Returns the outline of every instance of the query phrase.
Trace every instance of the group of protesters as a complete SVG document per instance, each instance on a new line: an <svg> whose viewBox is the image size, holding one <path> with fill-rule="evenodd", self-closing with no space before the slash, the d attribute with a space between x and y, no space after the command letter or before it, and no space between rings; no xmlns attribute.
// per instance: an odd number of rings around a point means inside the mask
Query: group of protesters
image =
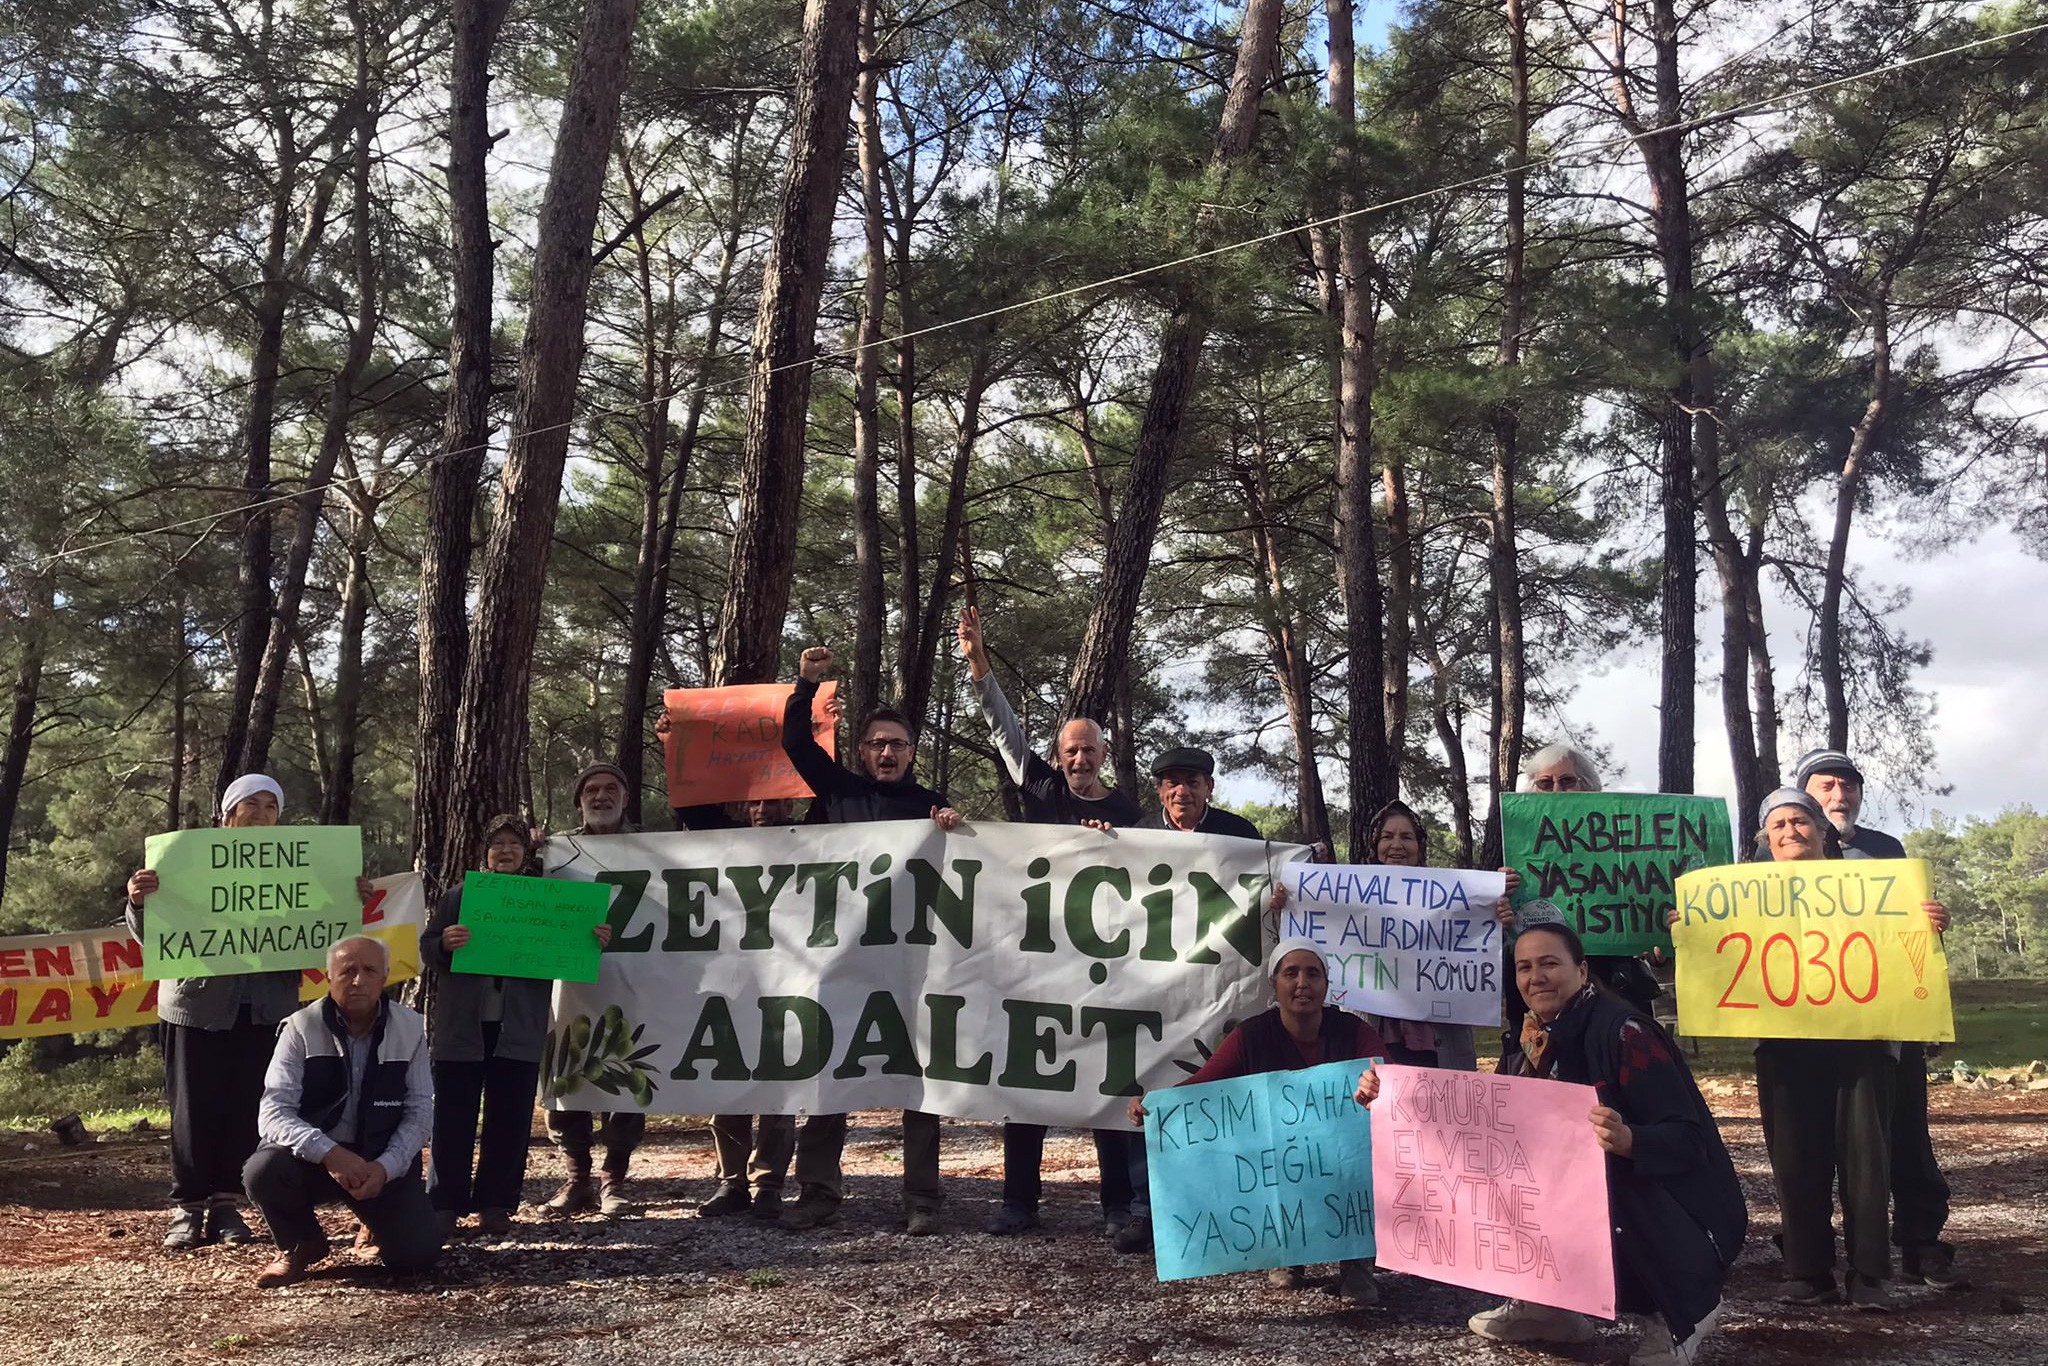
<svg viewBox="0 0 2048 1366"><path fill-rule="evenodd" d="M259 1208L278 1251L258 1285L300 1281L330 1251L316 1208L345 1202L388 1267L424 1270L471 1216L483 1237L510 1232L525 1180L551 983L457 972L452 956L470 940L458 885L436 903L419 938L430 1020L389 998L387 945L358 935L330 947L327 995L301 1008L295 971L164 980L157 997L171 1117L171 1249L252 1242L241 1203ZM1637 1366L1692 1361L1721 1314L1721 1285L1747 1234L1747 1212L1729 1155L1678 1045L1654 1016L1659 961L1591 955L1551 902L1503 897L1496 909L1509 947L1499 1071L1595 1086L1602 1102L1587 1118L1608 1161L1618 1308L1647 1317ZM1787 1301L1891 1309L1894 1243L1902 1277L1944 1289L1963 1283L1943 1234L1949 1196L1928 1137L1924 1054L1918 1044L1767 1040L1756 1051L1762 1120L1780 1208ZM1106 739L1098 722L1078 717L1059 729L1050 761L1037 752L994 678L976 610L966 610L957 633L992 740L1031 823L1261 838L1252 823L1214 805L1215 760L1201 748L1174 746L1154 759L1155 811L1103 781ZM1471 1027L1358 1015L1327 1005L1328 963L1314 942L1281 938L1266 962L1276 1005L1232 1030L1190 1082L1355 1059L1474 1071L1481 1046ZM810 791L809 822L930 821L949 831L962 820L946 796L917 780L913 721L888 707L869 712L852 734L857 766L838 764L813 735L813 708L833 655L808 648L781 724L781 746ZM835 1220L845 1196L846 1115L715 1115L716 1186L696 1212L812 1230ZM1755 815L1757 859L1903 857L1897 840L1859 825L1864 777L1846 754L1812 751ZM566 1180L537 1210L545 1219L633 1214L632 1157L646 1130L644 1113L548 1110L547 1131L566 1164ZM1151 1250L1146 1151L1137 1127L1096 1130L1102 1233L1123 1253ZM912 1236L941 1231L940 1118L913 1110L903 1114L903 1227ZM1038 1228L1044 1126L1004 1124L1001 1203L983 1227L996 1236ZM1502 1341L1583 1342L1594 1328L1576 1313L1513 1300L1470 1319L1472 1332ZM630 833L628 775L602 761L581 771L572 790L579 836ZM1372 818L1365 862L1420 867L1431 855L1422 817L1396 800ZM475 861L481 871L537 875L542 837L519 815L487 822ZM1582 752L1553 744L1524 761L1519 787L1536 793L1598 793L1601 776ZM700 806L670 794L677 830L787 825L799 818L791 801ZM227 786L218 819L225 828L276 825L285 793L271 777L249 773ZM1377 1300L1372 1263L1361 1260L1338 1268L1337 1291L1353 1303ZM124 913L138 937L159 879L147 868L129 878ZM1832 1216L1838 1175L1848 1268L1838 1286ZM1305 1267L1270 1272L1274 1286L1305 1285ZM1371 1105L1380 1079L1366 1067L1356 1100ZM1128 1118L1143 1125L1144 1097L1133 1097ZM1927 903L1937 931L1947 913Z"/></svg>

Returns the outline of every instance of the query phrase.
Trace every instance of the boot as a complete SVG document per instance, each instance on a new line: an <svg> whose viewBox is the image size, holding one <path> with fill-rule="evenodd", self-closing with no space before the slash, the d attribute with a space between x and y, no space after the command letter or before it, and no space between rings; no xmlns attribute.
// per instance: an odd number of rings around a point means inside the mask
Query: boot
<svg viewBox="0 0 2048 1366"><path fill-rule="evenodd" d="M1345 1300L1355 1305L1377 1304L1379 1296L1373 1274L1374 1267L1370 1259L1347 1260L1340 1264L1336 1293Z"/></svg>
<svg viewBox="0 0 2048 1366"><path fill-rule="evenodd" d="M601 1178L598 1201L599 1211L604 1218L630 1217L641 1212L639 1206L630 1200L625 1193L627 1177L607 1174Z"/></svg>
<svg viewBox="0 0 2048 1366"><path fill-rule="evenodd" d="M494 1238L507 1236L512 1230L511 1212L502 1208L485 1208L479 1213L478 1229L481 1236Z"/></svg>
<svg viewBox="0 0 2048 1366"><path fill-rule="evenodd" d="M764 1187L754 1192L751 1204L751 1217L762 1222L775 1223L780 1221L783 1209L782 1190L778 1187Z"/></svg>
<svg viewBox="0 0 2048 1366"><path fill-rule="evenodd" d="M724 1184L709 1198L698 1206L699 1217L714 1218L741 1214L750 1210L752 1199L744 1185Z"/></svg>
<svg viewBox="0 0 2048 1366"><path fill-rule="evenodd" d="M243 1246L255 1241L253 1233L232 1201L216 1201L208 1206L205 1222L205 1242L216 1242L226 1246Z"/></svg>
<svg viewBox="0 0 2048 1366"><path fill-rule="evenodd" d="M596 1208L597 1198L588 1155L584 1154L579 1158L572 1158L570 1176L552 1197L539 1208L543 1217L551 1219L569 1218Z"/></svg>
<svg viewBox="0 0 2048 1366"><path fill-rule="evenodd" d="M180 1206L174 1208L170 1224L162 1245L166 1250L179 1251L196 1249L207 1241L205 1229L206 1209L198 1206Z"/></svg>
<svg viewBox="0 0 2048 1366"><path fill-rule="evenodd" d="M305 1280L312 1267L328 1255L329 1245L324 1237L319 1239L300 1243L290 1248L281 1250L278 1256L255 1277L258 1288L278 1288Z"/></svg>
<svg viewBox="0 0 2048 1366"><path fill-rule="evenodd" d="M838 1216L841 1198L823 1185L807 1184L802 1187L798 1200L780 1213L780 1226L786 1229L801 1231L816 1228L833 1222Z"/></svg>

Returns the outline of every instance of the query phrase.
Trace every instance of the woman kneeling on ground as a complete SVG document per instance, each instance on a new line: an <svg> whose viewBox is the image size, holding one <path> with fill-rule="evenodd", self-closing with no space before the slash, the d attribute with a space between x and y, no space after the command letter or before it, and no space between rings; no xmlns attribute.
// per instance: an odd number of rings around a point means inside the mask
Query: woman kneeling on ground
<svg viewBox="0 0 2048 1366"><path fill-rule="evenodd" d="M430 1037L434 1106L428 1193L444 1238L452 1237L462 1216L476 1211L480 1233L495 1237L508 1233L520 1199L527 1164L541 1053L548 1022L552 982L544 979L510 978L456 971L453 954L471 940L471 927L459 923L464 889L458 884L443 896L421 935L421 962L430 979L432 1027ZM531 823L516 815L498 815L488 822L482 835L481 872L531 875L537 872ZM594 930L601 946L609 941L609 927L601 924Z"/></svg>
<svg viewBox="0 0 2048 1366"><path fill-rule="evenodd" d="M1528 1009L1519 1055L1512 1055L1505 1073L1595 1086L1601 1101L1588 1118L1606 1154L1617 1308L1647 1319L1630 1366L1690 1366L1721 1315L1723 1282L1747 1235L1747 1213L1738 1179L1711 1113L1673 1041L1653 1020L1593 981L1579 937L1562 923L1526 924L1515 944L1516 983ZM1469 1320L1472 1332L1497 1341L1585 1342L1595 1331L1584 1315L1512 1299ZM1361 1080L1356 1098L1369 1105L1379 1092L1379 1077L1370 1071Z"/></svg>
<svg viewBox="0 0 2048 1366"><path fill-rule="evenodd" d="M1296 1070L1342 1060L1384 1057L1385 1047L1372 1025L1360 1017L1325 1004L1328 989L1327 966L1321 950L1310 940L1289 937L1276 945L1269 960L1269 979L1277 1000L1276 1006L1234 1028L1204 1064L1180 1086L1271 1072ZM1353 1303L1369 1304L1377 1301L1370 1260L1357 1259L1340 1263L1337 1293ZM1281 1267L1268 1272L1269 1285L1297 1290L1306 1284L1304 1267ZM1131 1098L1127 1110L1133 1126L1142 1127L1147 1113L1141 1096Z"/></svg>

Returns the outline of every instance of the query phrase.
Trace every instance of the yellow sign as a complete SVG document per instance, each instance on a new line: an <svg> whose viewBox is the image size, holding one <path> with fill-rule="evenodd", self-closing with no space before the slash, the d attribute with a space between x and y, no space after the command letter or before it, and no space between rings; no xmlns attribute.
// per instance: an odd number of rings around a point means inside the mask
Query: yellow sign
<svg viewBox="0 0 2048 1366"><path fill-rule="evenodd" d="M1955 1039L1946 954L1921 904L1930 899L1928 867L1923 860L1843 860L1737 864L1682 875L1676 882L1679 918L1673 930L1680 1032L1705 1037L1947 1041Z"/></svg>
<svg viewBox="0 0 2048 1366"><path fill-rule="evenodd" d="M0 939L0 1040L155 1025L158 982L143 978L143 949L123 925L92 930ZM384 942L390 952L393 983L418 975L420 934L425 922L424 892L419 874L410 872L373 880L373 895L362 911L363 932ZM301 1001L311 1001L327 991L324 971L309 968L301 973Z"/></svg>

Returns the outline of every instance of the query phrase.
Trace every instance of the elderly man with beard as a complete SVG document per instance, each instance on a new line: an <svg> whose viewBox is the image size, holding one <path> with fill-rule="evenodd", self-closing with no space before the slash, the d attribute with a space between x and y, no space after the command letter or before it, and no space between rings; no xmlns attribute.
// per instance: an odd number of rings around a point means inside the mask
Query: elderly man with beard
<svg viewBox="0 0 2048 1366"><path fill-rule="evenodd" d="M1926 1046L1918 1042L1901 1042L1890 1117L1892 1222L1891 1239L1900 1251L1900 1280L1921 1282L1939 1289L1960 1289L1969 1283L1955 1266L1954 1247L1941 1239L1949 1213L1950 1190L1933 1151L1927 1116ZM1865 790L1864 776L1844 752L1817 748L1799 758L1794 781L1817 803L1839 837L1846 858L1894 859L1908 857L1903 846L1894 836L1859 825ZM1948 928L1945 909L1934 922L1938 933Z"/></svg>
<svg viewBox="0 0 2048 1366"><path fill-rule="evenodd" d="M636 1212L626 1190L631 1156L644 1137L647 1116L637 1112L610 1112L601 1119L604 1154L601 1179L593 1182L593 1147L601 1122L588 1110L547 1111L546 1121L549 1137L562 1152L570 1168L567 1180L540 1209L544 1218L568 1218L594 1209L606 1218L622 1217ZM622 768L607 762L593 762L578 775L571 793L581 820L570 834L595 836L633 833L635 828L627 818L627 778Z"/></svg>
<svg viewBox="0 0 2048 1366"><path fill-rule="evenodd" d="M963 613L957 633L994 745L1021 796L1024 819L1029 823L1117 828L1138 825L1144 815L1134 798L1102 783L1099 770L1107 754L1102 727L1090 718L1075 718L1060 728L1056 767L1034 752L994 675L982 635L978 609L969 606ZM1042 1163L1047 1126L1011 1122L1003 1126L1004 1172L1001 1208L983 1225L986 1232L999 1236L1016 1235L1040 1227L1038 1208L1043 1194ZM1134 1137L1126 1131L1098 1129L1092 1132L1098 1157L1099 1193L1106 1235L1113 1238L1131 1223L1130 1151Z"/></svg>
<svg viewBox="0 0 2048 1366"><path fill-rule="evenodd" d="M811 723L815 695L834 662L830 649L815 647L805 650L800 661L800 677L785 708L781 732L782 748L814 795L809 815L811 823L847 824L874 821L931 819L942 831L957 828L962 818L943 795L918 783L912 775L916 746L909 719L892 709L878 708L861 720L857 734L858 772L842 767L816 742ZM810 1116L796 1144L796 1163L801 1190L797 1202L780 1217L785 1228L809 1229L834 1220L843 1197L843 1149L846 1133L846 1116ZM939 1233L939 1211L944 1199L939 1173L940 1123L937 1115L907 1110L903 1115L903 1193L906 1230L912 1237Z"/></svg>
<svg viewBox="0 0 2048 1366"><path fill-rule="evenodd" d="M256 1278L259 1288L282 1287L304 1279L330 1248L315 1212L321 1204L345 1202L368 1227L384 1265L400 1272L424 1272L438 1260L444 1244L420 1176L420 1155L432 1127L433 1094L425 1022L415 1010L381 999L390 966L387 946L371 937L353 936L337 942L327 954L328 995L291 1015L280 1027L259 1107L261 1144L244 1168L244 1183L270 1229L280 1253Z"/></svg>

